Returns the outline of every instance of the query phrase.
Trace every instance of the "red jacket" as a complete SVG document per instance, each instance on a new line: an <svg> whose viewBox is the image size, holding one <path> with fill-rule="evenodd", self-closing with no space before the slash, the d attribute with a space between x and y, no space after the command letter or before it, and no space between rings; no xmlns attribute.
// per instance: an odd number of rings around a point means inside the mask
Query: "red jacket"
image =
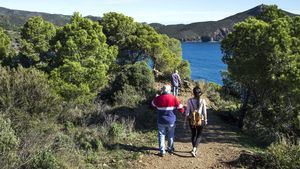
<svg viewBox="0 0 300 169"><path fill-rule="evenodd" d="M174 124L176 120L176 118L175 111L178 110L182 113L184 112L184 109L182 103L181 105L179 99L174 96L171 94L162 94L162 95L155 97L152 102L152 106L156 107L158 111L158 121L157 119L158 124Z"/></svg>

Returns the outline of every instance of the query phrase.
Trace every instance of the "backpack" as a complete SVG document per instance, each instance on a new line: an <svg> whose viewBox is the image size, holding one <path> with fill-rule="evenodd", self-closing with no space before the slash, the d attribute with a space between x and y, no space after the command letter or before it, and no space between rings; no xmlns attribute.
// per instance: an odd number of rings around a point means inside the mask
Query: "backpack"
<svg viewBox="0 0 300 169"><path fill-rule="evenodd" d="M198 126L201 126L202 124L202 114L203 113L199 112L199 108L196 109L192 112L190 116L190 120L189 121L191 126L196 126L194 127ZM193 108L194 108L194 105L192 101L190 102Z"/></svg>

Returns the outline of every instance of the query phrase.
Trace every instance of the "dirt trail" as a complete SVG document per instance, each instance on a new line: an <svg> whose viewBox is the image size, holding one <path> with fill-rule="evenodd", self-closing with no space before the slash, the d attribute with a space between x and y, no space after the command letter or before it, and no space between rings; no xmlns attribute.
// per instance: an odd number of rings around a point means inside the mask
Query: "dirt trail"
<svg viewBox="0 0 300 169"><path fill-rule="evenodd" d="M185 168L189 169L198 168L202 169L211 168L229 168L224 162L230 161L236 159L239 155L242 149L238 142L238 136L232 127L224 123L218 116L211 112L208 112L208 124L203 131L202 139L199 145L198 150L198 157L192 157L190 153L192 148L190 140L190 133L189 128L183 130L183 119L182 115L178 115L177 118L175 133L175 141L174 145L175 149L175 153L172 155L168 154L163 157L158 156L158 149L152 150L149 151L149 154L145 155L139 160L131 165L130 168L135 168L152 169L156 168L163 169L172 169Z"/></svg>

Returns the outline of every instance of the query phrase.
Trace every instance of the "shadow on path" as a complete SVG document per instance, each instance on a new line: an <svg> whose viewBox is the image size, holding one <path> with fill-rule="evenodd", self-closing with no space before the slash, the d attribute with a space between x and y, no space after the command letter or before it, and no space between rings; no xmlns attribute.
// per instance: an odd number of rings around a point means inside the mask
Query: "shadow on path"
<svg viewBox="0 0 300 169"><path fill-rule="evenodd" d="M236 133L237 130L238 132L238 128L228 124L224 123L221 119L216 113L217 112L208 111L208 124L203 130L202 136L201 143L207 143L211 142L220 143L234 143L238 142L238 137L239 137ZM184 119L182 115L178 114L177 116L177 120L175 136L175 141L180 142L186 143L187 142L191 142L191 134L189 126L187 125L186 129L183 128Z"/></svg>

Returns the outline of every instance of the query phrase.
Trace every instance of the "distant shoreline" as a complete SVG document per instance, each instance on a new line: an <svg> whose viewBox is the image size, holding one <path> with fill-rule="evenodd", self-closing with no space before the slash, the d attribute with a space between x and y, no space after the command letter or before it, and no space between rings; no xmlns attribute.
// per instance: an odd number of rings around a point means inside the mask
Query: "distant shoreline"
<svg viewBox="0 0 300 169"><path fill-rule="evenodd" d="M181 41L181 43L221 43L221 41L203 41L205 42L201 41Z"/></svg>

